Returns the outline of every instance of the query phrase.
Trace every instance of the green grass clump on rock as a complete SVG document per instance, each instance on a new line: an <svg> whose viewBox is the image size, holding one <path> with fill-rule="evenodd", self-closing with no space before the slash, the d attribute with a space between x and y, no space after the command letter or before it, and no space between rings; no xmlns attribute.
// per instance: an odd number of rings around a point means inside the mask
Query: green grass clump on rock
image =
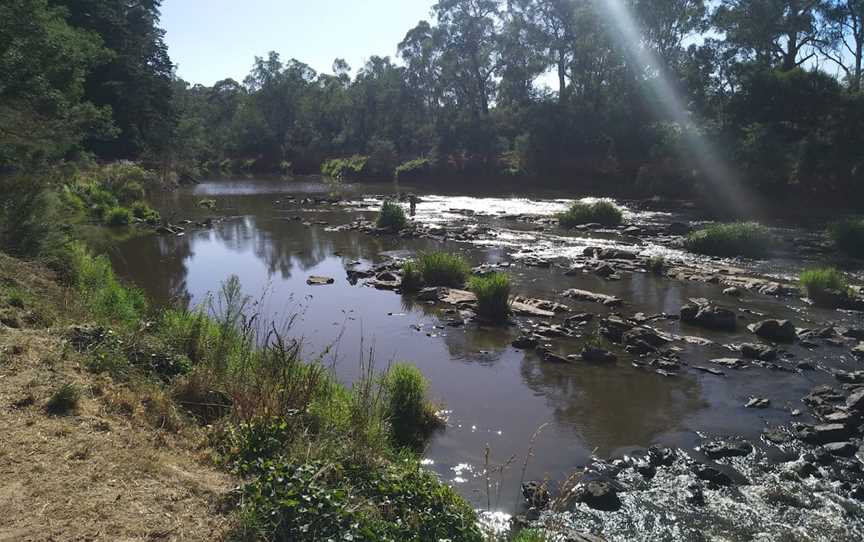
<svg viewBox="0 0 864 542"><path fill-rule="evenodd" d="M422 373L415 367L408 364L401 363L395 365L389 370L384 379L385 403L385 409L392 428L392 437L396 445L413 447L425 441L425 437L435 428L440 425L440 421L427 397L428 383Z"/></svg>
<svg viewBox="0 0 864 542"><path fill-rule="evenodd" d="M377 218L376 223L377 227L394 231L402 230L407 224L407 218L403 208L397 203L389 201L385 201L382 205Z"/></svg>
<svg viewBox="0 0 864 542"><path fill-rule="evenodd" d="M835 223L828 228L829 235L837 248L843 252L854 257L864 257L864 219L851 219Z"/></svg>
<svg viewBox="0 0 864 542"><path fill-rule="evenodd" d="M739 223L715 224L690 233L685 242L686 249L697 253L721 257L740 257L760 258L765 257L770 253L774 238L767 227L755 222L737 222Z"/></svg>
<svg viewBox="0 0 864 542"><path fill-rule="evenodd" d="M439 286L455 288L463 288L470 271L468 264L459 256L443 252L432 252L420 255L417 262L424 282L430 286Z"/></svg>
<svg viewBox="0 0 864 542"><path fill-rule="evenodd" d="M402 266L402 290L409 292L415 292L422 288L424 283L421 271L416 261L407 261Z"/></svg>
<svg viewBox="0 0 864 542"><path fill-rule="evenodd" d="M799 281L807 294L817 305L824 306L836 306L841 304L850 297L850 292L849 285L843 273L835 268L818 268L808 270L801 274Z"/></svg>
<svg viewBox="0 0 864 542"><path fill-rule="evenodd" d="M511 283L508 275L501 273L492 273L487 275L472 277L469 282L469 290L476 295L478 302L478 316L485 321L496 323L502 323L507 321L511 313L511 303L510 299Z"/></svg>
<svg viewBox="0 0 864 542"><path fill-rule="evenodd" d="M568 210L557 215L560 225L565 228L573 228L580 225L592 223L597 223L609 227L619 226L623 221L623 216L621 211L614 203L604 200L592 203L580 202L573 203Z"/></svg>

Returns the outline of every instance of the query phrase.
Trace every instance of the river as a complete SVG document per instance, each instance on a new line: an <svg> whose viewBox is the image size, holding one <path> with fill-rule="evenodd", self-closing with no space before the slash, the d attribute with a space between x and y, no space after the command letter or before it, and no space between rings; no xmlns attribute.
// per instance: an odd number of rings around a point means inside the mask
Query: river
<svg viewBox="0 0 864 542"><path fill-rule="evenodd" d="M753 366L743 370L723 369L723 376L692 369L713 359L739 357L726 346L754 340L744 324L733 332L710 331L660 316L651 323L660 332L712 341L676 341L675 348L683 369L669 376L634 362L621 350L618 363L607 365L546 363L536 351L519 350L510 345L520 332L518 327L447 326L443 309L347 280L346 266L366 267L431 249L459 253L473 265L507 263L517 294L568 304L573 313L677 315L690 298L708 298L736 311L745 325L764 317L790 319L800 328L824 326L826 322L861 327L860 315L815 309L796 296L773 296L747 291L737 298L722 294L726 285L692 280L678 280L624 268L611 281L591 272L564 274L573 264L585 265L585 247L617 248L693 265L734 265L750 275L793 282L799 270L823 258L817 230L778 228L778 236L787 240L775 259L758 262L721 262L688 255L662 235L624 235L619 231L563 231L546 219L580 195L507 186L481 193L462 187L395 186L391 183L336 185L313 179L250 179L210 181L163 195L153 204L172 222L217 218L211 228L188 227L182 235L145 235L126 240L110 251L117 273L144 289L156 304L200 304L230 275L238 275L247 295L264 300L260 308L268 319L283 323L296 314L291 333L302 338L309 358L321 354L347 384L358 375L361 345L374 348L376 364L381 368L393 361L407 361L418 366L430 381L432 396L450 417L446 429L434 435L424 453L425 463L479 508L513 514L523 507L519 486L529 447L534 447L523 478L559 482L593 458L631 455L653 444L691 450L710 436L738 435L758 441L764 428L789 423L803 396L817 384L835 384L831 370L861 368L846 348L784 346L790 366L809 361L817 370L802 371ZM372 218L383 197L399 189L421 196L415 219L440 235L409 239L341 228L359 217ZM674 222L699 222L697 211L685 207L666 212L622 202L627 223L651 231L662 231ZM561 298L561 292L572 287L617 296L625 302L618 308ZM661 539L690 539L685 532L658 525L625 525L618 533L664 533ZM583 337L556 339L555 350L565 355L579 350ZM335 278L333 285L311 287L306 280L313 275ZM743 407L753 397L770 399L770 408L759 409ZM310 203L302 200L339 194L339 203ZM484 476L487 448L494 473ZM213 210L198 205L203 198L216 200ZM754 535L759 526L741 531L741 540ZM848 520L841 515L824 520L830 525ZM595 525L593 517L585 514L582 527ZM860 508L853 513L860 530ZM519 317L522 328L532 318Z"/></svg>

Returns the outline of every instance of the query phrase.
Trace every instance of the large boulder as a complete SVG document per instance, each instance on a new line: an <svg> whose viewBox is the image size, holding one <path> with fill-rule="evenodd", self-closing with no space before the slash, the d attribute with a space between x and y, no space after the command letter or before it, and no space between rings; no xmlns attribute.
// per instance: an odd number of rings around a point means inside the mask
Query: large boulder
<svg viewBox="0 0 864 542"><path fill-rule="evenodd" d="M622 504L615 488L610 482L603 480L594 480L586 483L579 489L577 500L584 503L594 509L604 511L614 511L619 510Z"/></svg>
<svg viewBox="0 0 864 542"><path fill-rule="evenodd" d="M735 331L737 324L737 315L733 311L708 303L692 303L682 307L680 314L681 321L687 323L711 329L726 331Z"/></svg>
<svg viewBox="0 0 864 542"><path fill-rule="evenodd" d="M795 326L788 320L767 319L748 326L748 328L751 332L762 338L773 342L786 343L791 343L796 341L798 337Z"/></svg>

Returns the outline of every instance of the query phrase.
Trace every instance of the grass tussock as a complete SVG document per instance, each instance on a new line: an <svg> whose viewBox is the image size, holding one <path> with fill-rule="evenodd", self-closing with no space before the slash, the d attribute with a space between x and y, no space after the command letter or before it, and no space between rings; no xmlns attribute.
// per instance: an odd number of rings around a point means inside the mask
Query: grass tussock
<svg viewBox="0 0 864 542"><path fill-rule="evenodd" d="M613 202L602 200L593 203L579 202L574 203L564 212L557 215L560 225L565 228L573 228L580 225L595 223L608 227L612 227L620 225L623 221L623 215L620 209Z"/></svg>
<svg viewBox="0 0 864 542"><path fill-rule="evenodd" d="M402 282L401 284L403 291L410 292L415 292L419 290L423 287L424 283L421 271L417 262L413 261L407 261L402 266Z"/></svg>
<svg viewBox="0 0 864 542"><path fill-rule="evenodd" d="M477 311L480 318L485 321L493 323L504 323L509 319L511 312L511 303L510 299L511 289L511 282L509 276L503 273L492 273L487 275L472 277L469 282L469 290L476 295L478 302Z"/></svg>
<svg viewBox="0 0 864 542"><path fill-rule="evenodd" d="M74 267L75 289L82 302L94 316L107 322L127 328L136 327L147 309L146 296L138 289L122 285L114 273L109 260L104 256L92 256L81 244L75 244L70 247L70 263Z"/></svg>
<svg viewBox="0 0 864 542"><path fill-rule="evenodd" d="M513 542L546 542L547 539L540 531L532 529L526 529L519 532L513 540Z"/></svg>
<svg viewBox="0 0 864 542"><path fill-rule="evenodd" d="M841 305L852 296L848 281L843 273L835 268L822 268L810 269L802 273L799 280L802 287L810 298L819 306L834 307Z"/></svg>
<svg viewBox="0 0 864 542"><path fill-rule="evenodd" d="M422 281L425 285L458 288L464 287L467 278L471 269L461 256L444 252L432 252L422 254L417 258L416 263Z"/></svg>
<svg viewBox="0 0 864 542"><path fill-rule="evenodd" d="M836 223L830 226L828 230L829 235L837 249L850 256L861 258L864 257L864 219L859 218L857 219L850 219Z"/></svg>
<svg viewBox="0 0 864 542"><path fill-rule="evenodd" d="M376 224L378 228L386 229L392 231L398 231L404 228L407 224L407 218L404 209L397 203L390 201L384 201L376 219Z"/></svg>
<svg viewBox="0 0 864 542"><path fill-rule="evenodd" d="M59 416L66 415L72 412L77 408L80 398L80 390L74 384L66 383L60 386L54 391L45 405L45 409L49 414Z"/></svg>
<svg viewBox="0 0 864 542"><path fill-rule="evenodd" d="M384 378L386 414L391 426L393 440L399 446L406 446L413 447L423 443L431 431L442 424L428 398L428 383L420 371L414 366L407 364L395 364L387 373Z"/></svg>
<svg viewBox="0 0 864 542"><path fill-rule="evenodd" d="M701 254L722 257L738 257L763 258L769 255L775 239L768 228L756 222L737 222L739 223L716 224L690 233L685 242L685 249Z"/></svg>

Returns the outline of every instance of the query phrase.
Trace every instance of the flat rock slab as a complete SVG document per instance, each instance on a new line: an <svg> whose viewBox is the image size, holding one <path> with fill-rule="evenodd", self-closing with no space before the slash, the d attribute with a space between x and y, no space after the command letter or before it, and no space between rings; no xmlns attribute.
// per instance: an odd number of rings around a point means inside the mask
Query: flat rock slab
<svg viewBox="0 0 864 542"><path fill-rule="evenodd" d="M440 300L441 302L455 305L469 305L477 303L477 298L475 294L469 291L454 289L448 289L442 293Z"/></svg>
<svg viewBox="0 0 864 542"><path fill-rule="evenodd" d="M562 295L577 300L598 303L611 307L621 305L623 301L619 298L612 296L592 292L584 290L575 289L565 290Z"/></svg>
<svg viewBox="0 0 864 542"><path fill-rule="evenodd" d="M334 283L336 280L330 277L318 276L310 276L306 281L308 285L318 286L335 284Z"/></svg>

